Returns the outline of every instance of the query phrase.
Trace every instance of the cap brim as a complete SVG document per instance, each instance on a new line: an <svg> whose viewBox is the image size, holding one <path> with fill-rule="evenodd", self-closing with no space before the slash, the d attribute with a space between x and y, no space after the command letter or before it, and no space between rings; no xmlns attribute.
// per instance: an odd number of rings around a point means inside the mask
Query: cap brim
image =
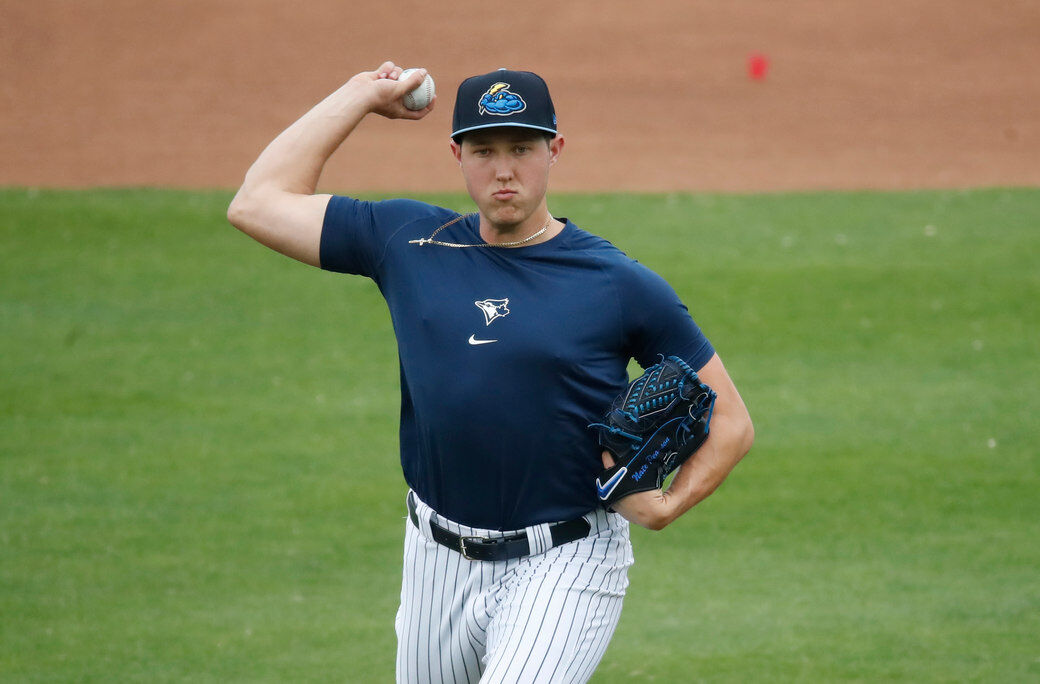
<svg viewBox="0 0 1040 684"><path fill-rule="evenodd" d="M477 130L492 128L515 127L537 130L553 134L554 136L558 134L557 130L550 128L530 124L515 122L513 123L503 122L501 123L492 123L460 129L452 133L450 137L453 139L462 134Z"/></svg>

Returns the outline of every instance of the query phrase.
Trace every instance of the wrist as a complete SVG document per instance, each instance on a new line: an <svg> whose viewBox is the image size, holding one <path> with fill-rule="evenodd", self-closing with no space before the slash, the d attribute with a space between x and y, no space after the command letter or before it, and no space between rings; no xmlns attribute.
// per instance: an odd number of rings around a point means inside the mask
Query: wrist
<svg viewBox="0 0 1040 684"><path fill-rule="evenodd" d="M377 93L370 87L368 82L357 82L356 79L351 79L328 97L326 102L329 106L331 115L344 116L359 119L374 111L378 107Z"/></svg>

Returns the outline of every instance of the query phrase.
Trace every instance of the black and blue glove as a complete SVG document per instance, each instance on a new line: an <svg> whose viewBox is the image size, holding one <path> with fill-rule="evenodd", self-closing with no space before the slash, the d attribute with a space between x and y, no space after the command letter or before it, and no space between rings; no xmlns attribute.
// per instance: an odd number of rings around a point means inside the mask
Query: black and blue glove
<svg viewBox="0 0 1040 684"><path fill-rule="evenodd" d="M631 494L661 488L666 477L688 459L707 439L716 393L699 379L696 372L679 357L669 356L645 371L614 402L601 423L594 423L588 427L597 431L600 444L613 455L615 465L607 469L596 479L598 497L608 511L617 500Z"/></svg>

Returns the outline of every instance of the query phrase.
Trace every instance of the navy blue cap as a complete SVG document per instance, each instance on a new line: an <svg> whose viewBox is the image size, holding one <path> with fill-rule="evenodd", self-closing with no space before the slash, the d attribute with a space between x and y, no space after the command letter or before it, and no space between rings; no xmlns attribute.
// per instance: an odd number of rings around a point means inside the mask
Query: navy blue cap
<svg viewBox="0 0 1040 684"><path fill-rule="evenodd" d="M496 71L466 79L459 86L455 103L451 138L457 142L464 133L481 129L506 126L535 129L556 135L557 131L555 110L545 80L532 72L501 69Z"/></svg>

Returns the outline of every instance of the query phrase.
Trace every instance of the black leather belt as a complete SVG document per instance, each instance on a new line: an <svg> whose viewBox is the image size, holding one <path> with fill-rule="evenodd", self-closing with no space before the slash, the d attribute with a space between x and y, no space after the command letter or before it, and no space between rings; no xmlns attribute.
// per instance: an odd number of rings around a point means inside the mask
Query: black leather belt
<svg viewBox="0 0 1040 684"><path fill-rule="evenodd" d="M522 557L530 554L530 545L526 533L521 533L501 538L493 538L459 535L448 530L431 520L430 524L433 540L446 547L460 553L468 560L487 561L498 561ZM584 518L578 518L569 521L551 524L550 531L553 547L586 537L591 529L590 523ZM419 524L413 495L410 491L407 502L410 520L419 529Z"/></svg>

